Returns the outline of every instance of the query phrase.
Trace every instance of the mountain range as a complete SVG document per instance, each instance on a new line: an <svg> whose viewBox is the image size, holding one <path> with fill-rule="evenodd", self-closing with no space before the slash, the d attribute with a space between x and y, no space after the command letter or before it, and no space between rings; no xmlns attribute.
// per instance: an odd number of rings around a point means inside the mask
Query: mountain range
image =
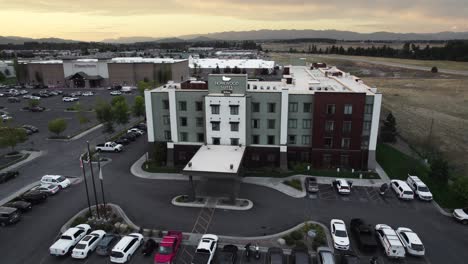
<svg viewBox="0 0 468 264"><path fill-rule="evenodd" d="M126 44L138 42L169 42L196 41L200 42L204 41L223 40L258 40L256 41L269 40L298 39L317 38L356 41L368 40L373 41L381 40L388 41L430 40L468 39L468 32L453 32L449 31L434 33L404 33L384 32L362 33L350 31L328 30L265 30L239 31L232 31L202 34L183 35L178 37L168 38L159 38L155 37L139 36L112 38L105 39L99 42L112 43L119 43ZM0 36L0 44L21 44L32 41L39 42L65 43L68 42L77 42L79 41L56 38L44 38L36 39L24 37L8 36Z"/></svg>

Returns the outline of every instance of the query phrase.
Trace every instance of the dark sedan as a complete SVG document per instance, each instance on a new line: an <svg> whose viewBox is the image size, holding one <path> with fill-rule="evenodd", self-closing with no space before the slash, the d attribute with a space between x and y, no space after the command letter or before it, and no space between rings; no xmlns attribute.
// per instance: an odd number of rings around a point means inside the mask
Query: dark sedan
<svg viewBox="0 0 468 264"><path fill-rule="evenodd" d="M351 233L354 237L357 243L359 248L361 251L372 252L376 250L377 248L377 242L375 238L375 235L374 230L371 225L368 224L364 222L364 220L357 218L351 220L350 226L351 230Z"/></svg>
<svg viewBox="0 0 468 264"><path fill-rule="evenodd" d="M5 207L9 207L18 209L21 213L26 212L32 209L32 205L30 202L18 200L19 201L12 201L5 204L4 205Z"/></svg>
<svg viewBox="0 0 468 264"><path fill-rule="evenodd" d="M6 171L8 172L1 173L0 176L0 183L3 183L7 181L17 177L19 174L19 172L17 171Z"/></svg>
<svg viewBox="0 0 468 264"><path fill-rule="evenodd" d="M151 255L156 248L158 244L152 239L150 237L145 243L142 250L143 255L147 256Z"/></svg>
<svg viewBox="0 0 468 264"><path fill-rule="evenodd" d="M119 236L118 236L114 234L106 234L102 239L97 246L96 251L97 254L103 256L108 256L110 253L115 244L119 241Z"/></svg>
<svg viewBox="0 0 468 264"><path fill-rule="evenodd" d="M216 263L223 264L234 264L236 261L237 257L238 247L234 245L225 245L218 255L218 262Z"/></svg>
<svg viewBox="0 0 468 264"><path fill-rule="evenodd" d="M294 248L292 251L291 255L294 261L293 263L296 264L310 264L311 262L309 254L307 250L307 248Z"/></svg>
<svg viewBox="0 0 468 264"><path fill-rule="evenodd" d="M31 190L27 192L26 192L19 197L20 199L31 203L34 204L40 203L44 201L48 198L48 195L46 193L36 190Z"/></svg>
<svg viewBox="0 0 468 264"><path fill-rule="evenodd" d="M274 248L269 248L267 254L267 263L270 264L283 264L285 263L283 250L281 248L273 247Z"/></svg>
<svg viewBox="0 0 468 264"><path fill-rule="evenodd" d="M125 145L129 144L131 142L130 139L129 139L125 137L120 137L119 139L115 140L115 143Z"/></svg>

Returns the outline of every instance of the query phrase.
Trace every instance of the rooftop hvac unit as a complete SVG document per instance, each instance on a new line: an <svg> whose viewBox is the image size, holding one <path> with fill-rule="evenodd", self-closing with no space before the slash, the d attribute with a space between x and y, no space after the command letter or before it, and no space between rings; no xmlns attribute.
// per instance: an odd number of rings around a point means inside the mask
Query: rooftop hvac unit
<svg viewBox="0 0 468 264"><path fill-rule="evenodd" d="M230 164L230 169L233 170L233 164Z"/></svg>
<svg viewBox="0 0 468 264"><path fill-rule="evenodd" d="M192 167L192 162L189 162L188 165L188 167Z"/></svg>

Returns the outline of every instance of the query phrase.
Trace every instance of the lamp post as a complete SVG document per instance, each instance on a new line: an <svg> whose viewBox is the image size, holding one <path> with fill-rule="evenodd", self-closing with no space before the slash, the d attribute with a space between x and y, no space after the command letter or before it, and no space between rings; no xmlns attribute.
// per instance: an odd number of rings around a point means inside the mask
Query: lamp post
<svg viewBox="0 0 468 264"><path fill-rule="evenodd" d="M90 151L89 141L87 141L87 145L88 151L89 162L91 173L93 188L95 199L95 204L97 216L98 220L100 217L98 203L98 199L96 189L94 178L94 174L92 164L91 152Z"/></svg>
<svg viewBox="0 0 468 264"><path fill-rule="evenodd" d="M98 153L98 165L99 175L101 190L103 202L104 208L103 216L105 219L107 212L106 203L104 189L103 180L103 176L100 161L100 156Z"/></svg>
<svg viewBox="0 0 468 264"><path fill-rule="evenodd" d="M86 194L88 206L88 208L90 216L92 216L91 205L90 201L88 188L87 181L86 177L85 170L83 163L83 158L81 155L80 160L80 166L82 169L83 176L85 185Z"/></svg>

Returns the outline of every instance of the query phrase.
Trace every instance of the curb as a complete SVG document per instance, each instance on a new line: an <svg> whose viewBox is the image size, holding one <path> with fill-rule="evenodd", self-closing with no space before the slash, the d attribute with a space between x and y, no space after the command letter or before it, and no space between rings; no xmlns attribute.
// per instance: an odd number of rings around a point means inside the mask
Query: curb
<svg viewBox="0 0 468 264"><path fill-rule="evenodd" d="M25 186L11 194L1 200L0 201L0 205L3 205L8 202L27 191L33 187L40 184L40 181L36 181L34 182L29 184Z"/></svg>
<svg viewBox="0 0 468 264"><path fill-rule="evenodd" d="M47 152L45 151L27 151L23 150L22 153L28 153L29 155L27 158L20 161L16 163L4 168L0 170L0 173L4 172L21 167L22 166L26 163L27 163L45 154Z"/></svg>
<svg viewBox="0 0 468 264"><path fill-rule="evenodd" d="M221 197L216 200L216 204L214 206L215 209L231 210L240 211L245 211L251 209L253 206L253 202L247 199L243 199L239 198L236 200L240 200L247 201L248 205L244 207L235 206L229 205L220 205L218 204L218 200L223 197ZM208 199L206 199L204 203L187 203L177 202L176 199L182 195L180 195L175 197L171 200L171 202L174 206L187 207L200 208L211 207L209 206L208 205Z"/></svg>
<svg viewBox="0 0 468 264"><path fill-rule="evenodd" d="M146 159L146 153L141 157L131 166L130 170L133 175L140 178L158 180L184 180L186 181L190 179L188 177L181 174L175 173L152 173L144 171L143 172L142 166ZM198 177L193 177L194 180L198 180L200 178Z"/></svg>
<svg viewBox="0 0 468 264"><path fill-rule="evenodd" d="M450 217L452 217L452 214L447 212L447 211L442 208L435 200L432 200L432 203L437 210L443 215Z"/></svg>

